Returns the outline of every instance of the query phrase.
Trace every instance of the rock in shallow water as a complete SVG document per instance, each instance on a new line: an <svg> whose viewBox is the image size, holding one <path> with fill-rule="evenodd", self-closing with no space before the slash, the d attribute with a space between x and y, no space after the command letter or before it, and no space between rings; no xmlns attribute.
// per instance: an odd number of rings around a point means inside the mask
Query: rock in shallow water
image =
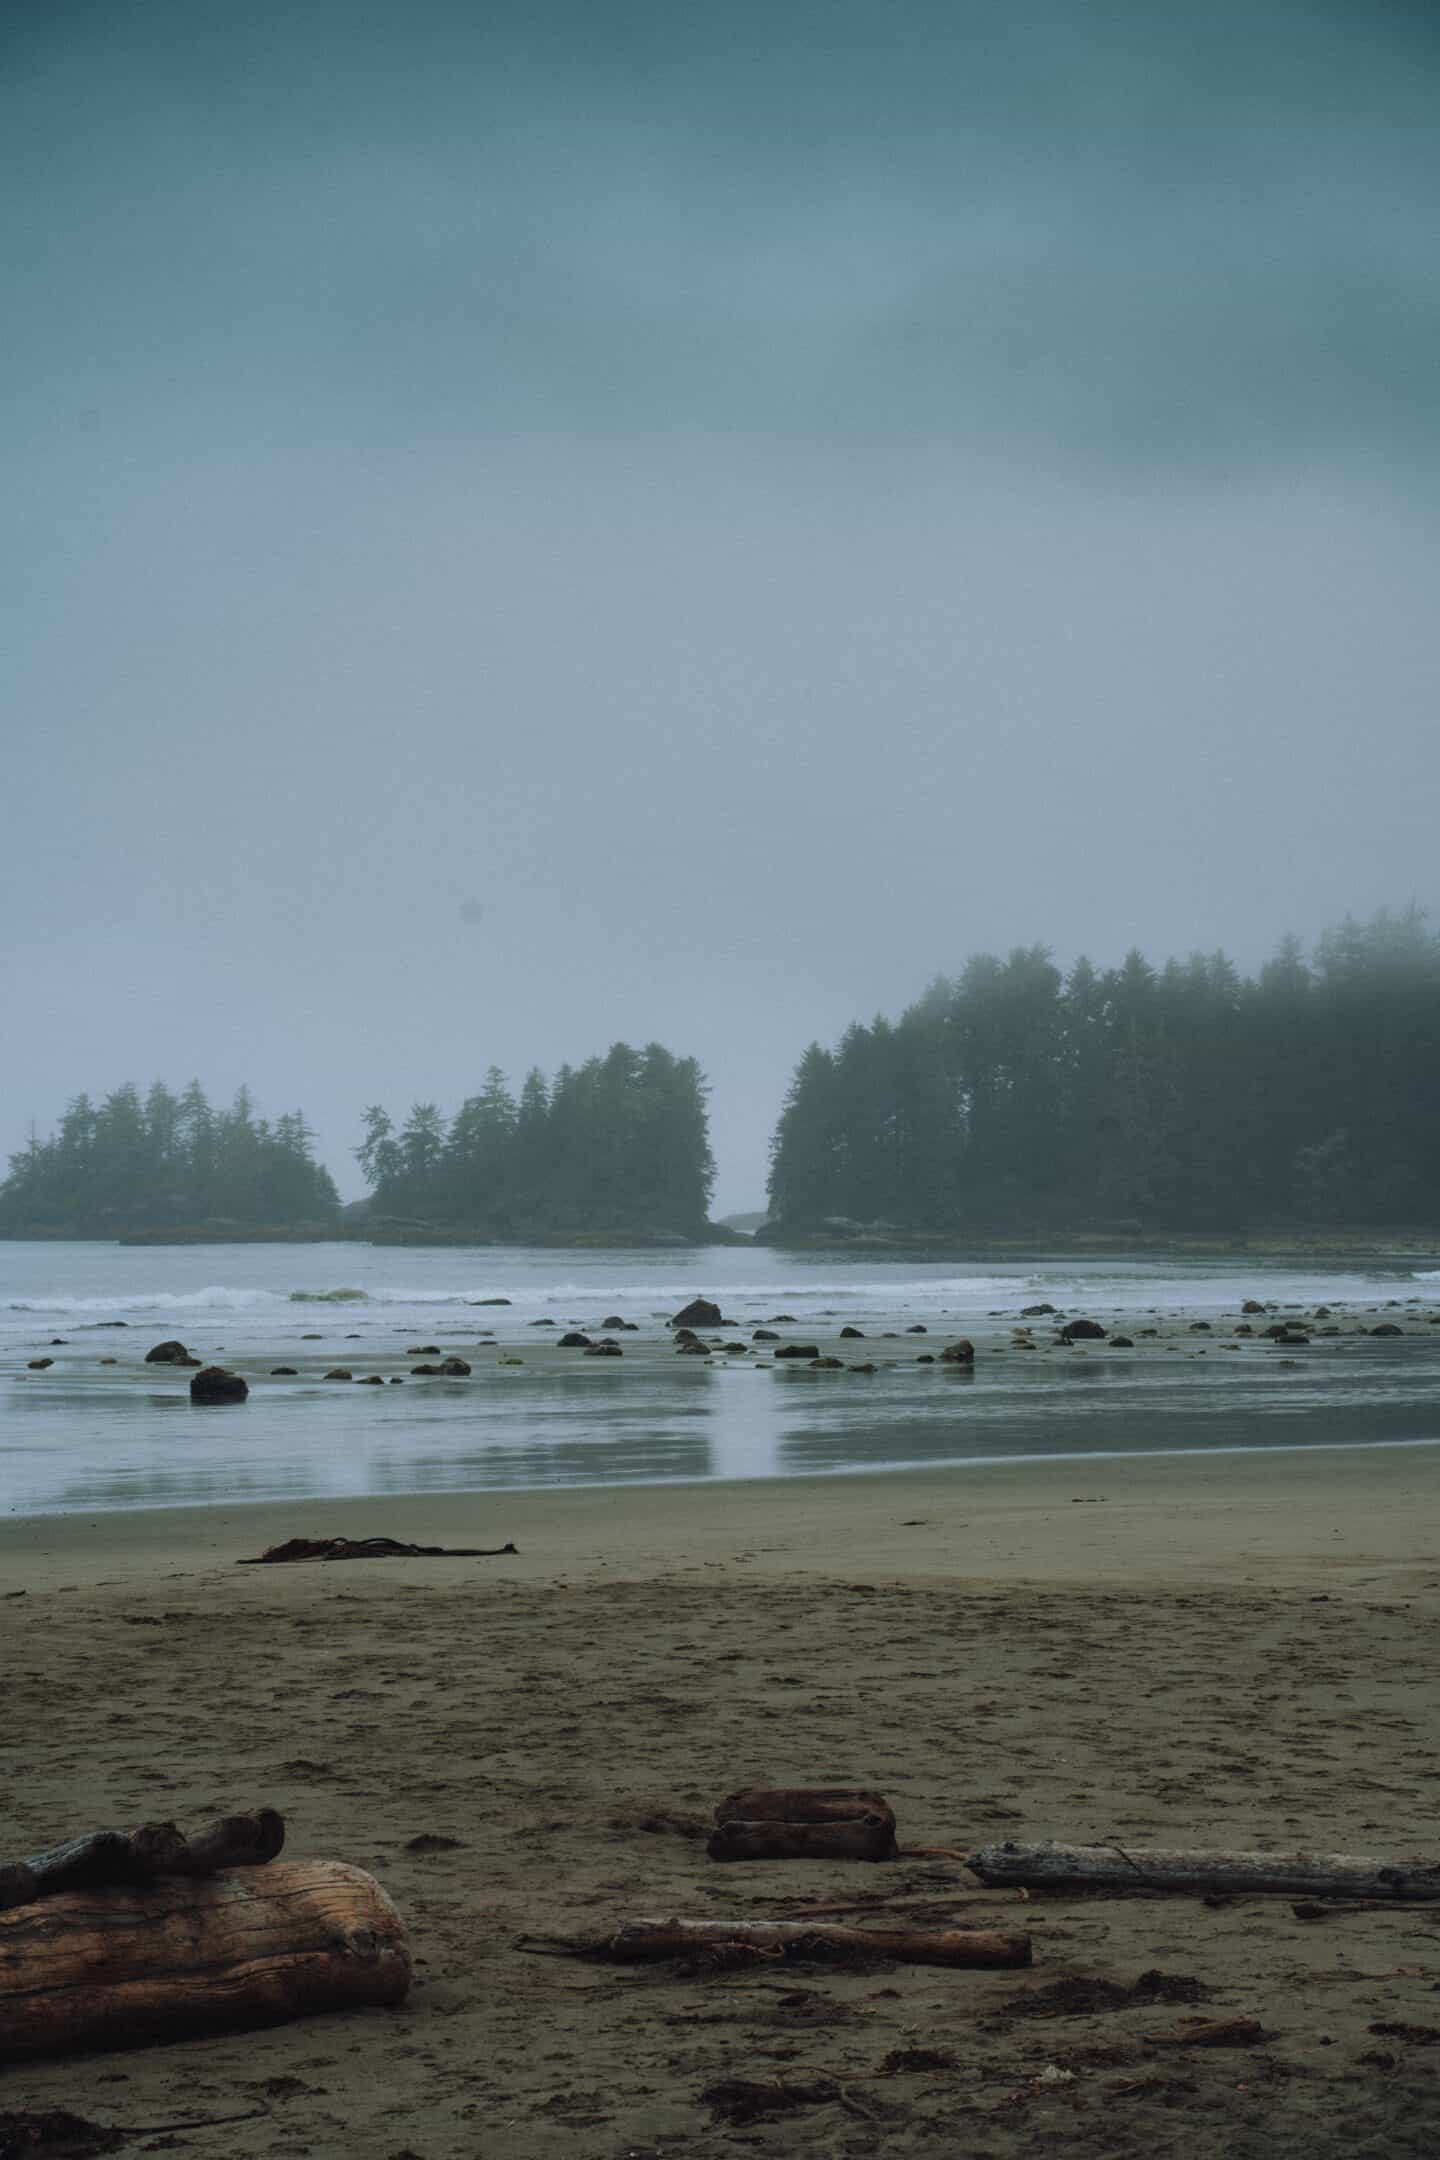
<svg viewBox="0 0 1440 2160"><path fill-rule="evenodd" d="M671 1317L670 1326L675 1327L712 1327L724 1324L720 1307L708 1299L696 1298Z"/></svg>
<svg viewBox="0 0 1440 2160"><path fill-rule="evenodd" d="M190 1383L190 1398L193 1404L207 1405L244 1402L248 1396L248 1384L243 1377L225 1368L209 1365L195 1372Z"/></svg>
<svg viewBox="0 0 1440 2160"><path fill-rule="evenodd" d="M168 1340L155 1345L147 1352L145 1360L146 1364L173 1364L183 1366L199 1366L201 1361L190 1354L186 1346L178 1340Z"/></svg>

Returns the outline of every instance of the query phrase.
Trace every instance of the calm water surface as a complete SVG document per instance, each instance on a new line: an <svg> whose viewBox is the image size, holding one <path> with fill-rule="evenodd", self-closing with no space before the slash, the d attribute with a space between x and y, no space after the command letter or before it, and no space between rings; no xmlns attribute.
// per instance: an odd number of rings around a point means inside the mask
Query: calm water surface
<svg viewBox="0 0 1440 2160"><path fill-rule="evenodd" d="M9 1515L273 1498L784 1476L1013 1458L1440 1440L1440 1276L1434 1264L1358 1269L1116 1259L1005 1264L803 1257L729 1247L665 1254L377 1249L354 1245L157 1248L0 1243L0 1504ZM717 1297L738 1338L782 1312L796 1318L786 1335L834 1335L846 1321L866 1331L855 1353L900 1361L872 1377L644 1354L664 1334L663 1319L696 1294ZM1229 1355L1187 1330L1192 1320L1234 1318L1247 1295L1300 1311L1381 1307L1406 1330L1397 1342L1347 1334L1286 1358L1255 1342ZM1039 1302L1173 1339L1132 1353L998 1355L1021 1306ZM242 1409L193 1411L182 1374L143 1366L144 1349L170 1335L247 1372L253 1393ZM406 1372L405 1348L428 1341L463 1351L476 1368L473 1382L362 1389L320 1380L323 1364ZM535 1353L537 1319L593 1327L611 1313L638 1323L625 1360L548 1361ZM983 1344L974 1375L914 1364L916 1353L962 1331ZM269 1379L272 1364L301 1365L298 1379ZM523 1366L499 1367L498 1354L529 1351ZM26 1370L37 1355L55 1359L43 1374ZM903 1339L918 1324L937 1340Z"/></svg>

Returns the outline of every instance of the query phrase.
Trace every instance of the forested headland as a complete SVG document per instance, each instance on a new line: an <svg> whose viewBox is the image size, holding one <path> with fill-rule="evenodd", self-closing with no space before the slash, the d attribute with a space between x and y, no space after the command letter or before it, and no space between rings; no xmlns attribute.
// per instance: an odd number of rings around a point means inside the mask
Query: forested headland
<svg viewBox="0 0 1440 2160"><path fill-rule="evenodd" d="M158 1080L146 1093L127 1083L97 1102L85 1094L71 1102L54 1134L13 1155L0 1195L0 1237L138 1239L166 1242L235 1237L358 1237L379 1242L583 1242L682 1243L733 1236L707 1221L715 1170L708 1137L707 1085L696 1061L653 1043L640 1050L618 1042L603 1056L560 1069L551 1081L534 1068L515 1097L498 1068L447 1118L434 1102L417 1103L399 1125L380 1105L365 1110L359 1158L371 1199L342 1212L330 1173L314 1158L312 1133L299 1110L266 1121L243 1088L228 1111L213 1109L197 1082L177 1096Z"/></svg>
<svg viewBox="0 0 1440 2160"><path fill-rule="evenodd" d="M359 1159L372 1193L370 1229L381 1236L482 1234L505 1242L611 1236L648 1242L687 1242L715 1234L707 1219L715 1171L708 1138L707 1086L698 1064L653 1042L640 1051L623 1042L577 1067L562 1066L551 1082L536 1068L528 1073L516 1099L500 1069L491 1066L480 1094L466 1098L447 1121L434 1102L416 1104L399 1128L382 1106L368 1108Z"/></svg>
<svg viewBox="0 0 1440 2160"><path fill-rule="evenodd" d="M1343 924L1306 949L1290 938L1250 977L1219 952L1153 966L1137 949L1104 971L1082 958L1064 973L1042 945L971 958L955 978L940 978L899 1018L852 1025L833 1049L812 1043L798 1062L772 1142L766 1242L1065 1240L1430 1231L1440 1224L1440 937L1413 911ZM684 1243L736 1236L708 1219L714 1179L704 1076L694 1058L624 1043L549 1078L532 1068L515 1095L498 1067L451 1112L421 1101L398 1120L379 1104L365 1110L358 1157L371 1197L344 1210L301 1110L266 1119L243 1088L228 1108L214 1108L197 1082L177 1095L161 1082L73 1100L49 1139L33 1135L0 1185L0 1237L180 1240L349 1236L392 1243Z"/></svg>
<svg viewBox="0 0 1440 2160"><path fill-rule="evenodd" d="M33 1135L27 1148L11 1157L8 1180L0 1187L0 1236L108 1238L147 1234L333 1234L340 1202L329 1172L314 1158L312 1134L300 1110L264 1119L243 1087L227 1110L213 1107L197 1081L177 1095L158 1080L144 1094L127 1082L96 1102L86 1093L73 1100L49 1140Z"/></svg>
<svg viewBox="0 0 1440 2160"><path fill-rule="evenodd" d="M1103 972L1082 958L1064 975L1042 945L971 958L955 979L939 979L898 1019L852 1025L833 1050L812 1043L797 1066L772 1143L769 1238L902 1232L1021 1236L1050 1232L1235 1234L1260 1229L1412 1228L1440 1223L1440 940L1413 911L1343 924L1307 950L1291 938L1250 978L1220 952L1154 966L1135 950Z"/></svg>

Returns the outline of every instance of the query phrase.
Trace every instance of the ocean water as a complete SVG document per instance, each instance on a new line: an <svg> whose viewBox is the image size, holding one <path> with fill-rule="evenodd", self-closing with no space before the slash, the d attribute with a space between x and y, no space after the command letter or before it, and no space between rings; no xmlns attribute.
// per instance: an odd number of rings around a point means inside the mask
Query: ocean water
<svg viewBox="0 0 1440 2160"><path fill-rule="evenodd" d="M1022 1458L1121 1456L1155 1451L1440 1442L1440 1265L1335 1266L1113 1258L1002 1263L789 1255L732 1247L664 1253L369 1248L357 1245L124 1248L103 1244L0 1244L0 1508L11 1515L276 1498L786 1476ZM783 1335L833 1339L844 1323L862 1327L867 1342L838 1348L895 1365L872 1376L673 1357L663 1320L699 1294L718 1299L737 1339L784 1312ZM1135 1353L1017 1353L1004 1347L1022 1306L1043 1301L1147 1339ZM1245 1297L1265 1299L1283 1317L1328 1304L1347 1331L1287 1357L1256 1340L1229 1354L1219 1348ZM184 1373L143 1365L144 1350L167 1335L248 1374L253 1392L243 1408L192 1410ZM431 1341L472 1361L474 1380L363 1389L321 1379L325 1366L408 1373L407 1347ZM624 1360L547 1359L536 1320L594 1327L612 1313L637 1324ZM982 1347L974 1373L916 1364L917 1354L963 1332ZM1405 1333L1391 1341L1353 1332L1352 1313L1395 1320ZM281 1363L301 1368L293 1380L268 1377Z"/></svg>

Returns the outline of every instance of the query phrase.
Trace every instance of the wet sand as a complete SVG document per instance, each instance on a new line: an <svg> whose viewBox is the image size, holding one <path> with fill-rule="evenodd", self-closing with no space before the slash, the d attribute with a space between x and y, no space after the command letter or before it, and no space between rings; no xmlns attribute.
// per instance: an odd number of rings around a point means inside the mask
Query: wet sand
<svg viewBox="0 0 1440 2160"><path fill-rule="evenodd" d="M1275 1303L1245 1318L1237 1300L1207 1302L1204 1284L1180 1307L1087 1305L1106 1338L1064 1342L1057 1311L1022 1307L918 1325L900 1313L854 1309L863 1335L834 1307L781 1320L776 1293L749 1294L764 1322L726 1320L705 1355L681 1355L663 1318L649 1312L615 1336L613 1357L562 1345L564 1323L519 1312L430 1312L422 1328L387 1308L295 1308L282 1331L269 1310L245 1331L187 1329L195 1354L230 1365L250 1388L245 1406L191 1409L187 1367L146 1364L154 1323L86 1322L56 1336L33 1315L0 1352L0 1502L20 1514L177 1506L227 1507L272 1499L422 1492L433 1505L454 1490L505 1493L520 1508L527 1490L858 1473L1063 1455L1075 1460L1172 1448L1440 1440L1440 1316L1429 1293L1387 1301ZM976 1345L974 1367L944 1362L945 1344L963 1334ZM604 1326L579 1303L558 1308L600 1338ZM1267 1340L1266 1326L1299 1327L1294 1344ZM449 1378L422 1369L457 1356L463 1371ZM813 1344L819 1360L783 1355Z"/></svg>
<svg viewBox="0 0 1440 2160"><path fill-rule="evenodd" d="M719 1795L745 1782L866 1782L891 1795L904 1844L959 1847L1011 1835L1361 1851L1433 1859L1440 1772L1440 1449L1384 1449L1072 1462L779 1483L348 1501L36 1519L0 1525L0 1651L7 1680L3 1847L19 1851L95 1822L201 1817L265 1799L285 1811L294 1855L347 1858L376 1872L411 1923L418 1981L405 2008L7 2071L0 2109L62 2105L119 2127L259 2111L251 2121L140 2139L134 2148L228 2155L353 2154L369 2159L731 2153L1076 2154L1431 2154L1440 2137L1440 1911L1370 1911L1306 1924L1286 1902L977 1897L949 1859L718 1868L704 1857L702 1822ZM906 1917L1017 1920L1034 1935L1034 1972L636 1972L527 1954L518 1938L649 1912L756 1916L870 1897L924 1899ZM1199 1984L1195 2015L1259 2017L1266 2037L1245 2049L1170 2048L1152 2039L1188 2012L1152 1999L1105 2010L1042 1991L1082 1976L1130 1985L1152 1970ZM338 1533L521 1547L518 1557L239 1568L232 1562L285 1535ZM735 2077L815 2086L830 2096L742 2127L715 2118L703 2092Z"/></svg>

